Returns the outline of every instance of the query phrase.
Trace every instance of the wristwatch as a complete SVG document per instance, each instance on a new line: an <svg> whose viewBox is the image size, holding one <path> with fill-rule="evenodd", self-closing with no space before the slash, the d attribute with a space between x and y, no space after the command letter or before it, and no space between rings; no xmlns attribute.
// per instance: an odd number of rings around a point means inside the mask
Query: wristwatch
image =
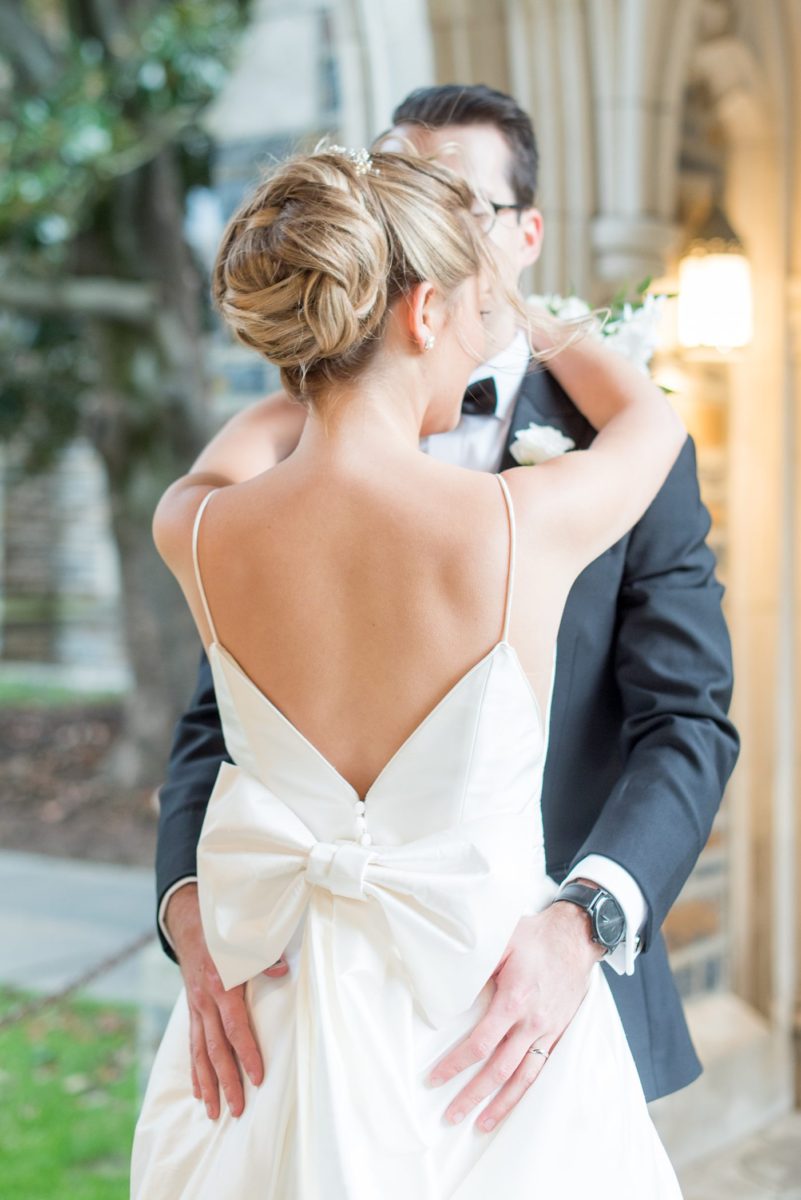
<svg viewBox="0 0 801 1200"><path fill-rule="evenodd" d="M626 921L622 908L614 897L601 886L593 887L573 880L564 886L554 900L571 902L584 909L590 915L592 940L601 944L609 954L624 938L626 933Z"/></svg>

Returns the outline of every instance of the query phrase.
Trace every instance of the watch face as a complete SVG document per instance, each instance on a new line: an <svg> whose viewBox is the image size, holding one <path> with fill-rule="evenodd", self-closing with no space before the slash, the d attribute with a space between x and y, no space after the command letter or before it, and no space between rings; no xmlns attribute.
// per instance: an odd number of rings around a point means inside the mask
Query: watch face
<svg viewBox="0 0 801 1200"><path fill-rule="evenodd" d="M610 897L603 897L595 911L595 925L598 938L605 946L614 947L621 939L625 930L625 918L616 901Z"/></svg>

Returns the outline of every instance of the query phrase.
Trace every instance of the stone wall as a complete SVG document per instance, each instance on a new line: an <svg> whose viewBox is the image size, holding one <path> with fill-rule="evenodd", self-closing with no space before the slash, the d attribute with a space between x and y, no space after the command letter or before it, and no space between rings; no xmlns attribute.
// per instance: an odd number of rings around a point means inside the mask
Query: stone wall
<svg viewBox="0 0 801 1200"><path fill-rule="evenodd" d="M22 668L27 664L54 667L53 676L80 686L81 681L114 689L123 686L127 678L127 661L120 627L119 565L109 526L109 513L102 467L90 445L81 439L68 446L52 470L32 476L22 470L20 453L8 447L0 463L0 491L4 497L0 511L0 583L3 599L0 650L0 662Z"/></svg>

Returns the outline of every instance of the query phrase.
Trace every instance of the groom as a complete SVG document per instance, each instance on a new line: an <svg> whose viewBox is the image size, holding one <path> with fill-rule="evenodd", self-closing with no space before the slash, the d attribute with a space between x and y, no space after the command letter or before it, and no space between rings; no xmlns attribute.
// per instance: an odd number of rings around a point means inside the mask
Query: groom
<svg viewBox="0 0 801 1200"><path fill-rule="evenodd" d="M560 628L542 804L548 872L563 888L542 917L536 948L514 945L509 960L535 954L539 992L555 1011L559 1036L574 1014L559 997L582 994L590 966L607 946L603 962L648 1101L685 1086L700 1074L660 929L706 841L738 751L738 737L727 716L732 686L731 656L713 555L704 541L711 522L699 496L694 448L690 438L653 504L633 529L585 570L570 591ZM249 1024L242 987L225 993L204 943L195 885L196 844L220 761L227 760L208 662L202 654L198 682L189 707L177 726L166 782L161 789L157 868L159 931L165 951L181 964L190 1011L193 1089L213 1118L219 1114L219 1085L235 1116L245 1104L238 1063L257 1084L265 1070ZM535 207L538 155L531 121L512 98L483 86L452 86L417 90L397 107L392 132L467 174L494 210L488 231L501 272L511 287L540 254L543 218ZM516 465L508 449L516 432L532 423L557 427L582 449L595 433L548 371L528 371L528 347L511 307L498 313L492 334L500 352L474 375L457 429L425 439L426 452L470 468L497 471ZM255 447L261 422L297 423L297 408L265 401L251 412ZM464 1044L448 1056L453 1074L482 1056ZM285 963L267 973L286 973Z"/></svg>

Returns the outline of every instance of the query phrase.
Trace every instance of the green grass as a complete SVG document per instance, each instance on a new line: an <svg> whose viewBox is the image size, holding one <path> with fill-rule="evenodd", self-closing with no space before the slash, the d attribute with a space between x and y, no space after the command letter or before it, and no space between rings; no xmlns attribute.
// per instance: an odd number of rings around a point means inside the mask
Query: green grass
<svg viewBox="0 0 801 1200"><path fill-rule="evenodd" d="M0 1032L0 1195L18 1200L127 1200L129 1159L137 1108L135 1046L136 1030L134 1009L82 1001L61 1004ZM0 1013L8 1012L25 997L0 988Z"/></svg>
<svg viewBox="0 0 801 1200"><path fill-rule="evenodd" d="M87 691L83 692L44 683L28 683L20 681L0 679L0 707L30 707L104 704L111 702L120 703L122 698L119 692Z"/></svg>

